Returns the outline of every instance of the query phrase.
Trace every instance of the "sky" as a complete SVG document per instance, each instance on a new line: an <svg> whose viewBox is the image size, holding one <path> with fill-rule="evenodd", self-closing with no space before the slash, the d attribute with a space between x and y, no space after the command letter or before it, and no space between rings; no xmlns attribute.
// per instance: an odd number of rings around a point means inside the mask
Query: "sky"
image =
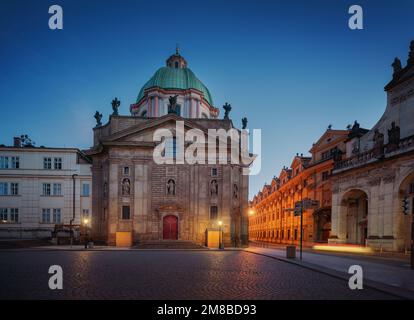
<svg viewBox="0 0 414 320"><path fill-rule="evenodd" d="M241 127L241 117L248 117L248 128L262 129L262 168L260 174L250 178L250 199L274 176L278 176L284 164L289 166L296 152L305 154L331 124L334 129L344 129L356 120L365 128L371 128L383 113L386 105L386 95L383 89L392 76L391 62L398 56L405 66L410 41L414 39L414 1L360 1L324 0L282 1L246 0L162 1L62 0L44 1L0 0L0 144L11 145L13 136L27 134L40 146L89 148L92 144L92 129L95 123L93 116L96 110L102 111L104 124L112 110L110 103L115 96L121 100L120 114L129 115L129 104L134 103L141 87L175 50L177 42L190 68L210 90L216 107L221 108L226 101L233 106L230 116L236 126ZM363 30L351 30L348 26L348 9L353 3L363 7ZM63 30L50 30L48 7L56 3L63 7Z"/></svg>

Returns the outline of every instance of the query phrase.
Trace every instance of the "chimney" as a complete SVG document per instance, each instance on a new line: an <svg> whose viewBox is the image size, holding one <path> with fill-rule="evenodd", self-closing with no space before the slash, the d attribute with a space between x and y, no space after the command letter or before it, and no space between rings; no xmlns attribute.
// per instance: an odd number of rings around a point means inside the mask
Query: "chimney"
<svg viewBox="0 0 414 320"><path fill-rule="evenodd" d="M16 147L21 147L21 138L19 137L14 137L13 140L13 146Z"/></svg>

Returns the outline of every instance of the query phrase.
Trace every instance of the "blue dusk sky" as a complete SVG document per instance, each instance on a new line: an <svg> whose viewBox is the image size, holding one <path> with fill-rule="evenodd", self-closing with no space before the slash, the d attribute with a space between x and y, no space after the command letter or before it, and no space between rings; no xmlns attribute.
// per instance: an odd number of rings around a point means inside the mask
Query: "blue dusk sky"
<svg viewBox="0 0 414 320"><path fill-rule="evenodd" d="M405 65L409 44L414 37L414 1L344 1L340 0L266 1L255 0L155 1L119 1L63 0L43 1L0 0L0 144L11 145L13 136L27 133L38 145L87 148L92 144L93 113L97 110L103 113L105 123L111 111L110 101L116 96L121 100L120 114L129 114L129 105L134 102L141 87L175 50L176 42L180 45L182 55L187 59L189 66L211 91L215 106L220 107L227 101L233 106L231 116L235 125L240 126L242 116L249 118L249 128L262 128L262 169L259 175L251 178L250 191L251 197L285 165L289 165L296 152L305 154L331 123L334 128L343 129L355 120L368 129L373 126L383 112L386 104L386 97L383 87L392 77L391 63L397 55ZM364 30L353 30L348 29L348 7L353 4L361 5L364 11ZM56 3L63 7L64 29L52 31L48 27L48 7Z"/></svg>

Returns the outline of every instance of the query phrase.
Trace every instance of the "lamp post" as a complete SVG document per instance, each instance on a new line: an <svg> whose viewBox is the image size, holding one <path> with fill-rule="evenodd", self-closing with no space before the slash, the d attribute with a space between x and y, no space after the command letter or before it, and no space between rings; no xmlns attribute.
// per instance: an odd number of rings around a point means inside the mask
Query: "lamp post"
<svg viewBox="0 0 414 320"><path fill-rule="evenodd" d="M76 200L75 195L76 179L75 181L76 176L79 176L76 174L72 174L73 188L73 194L72 203L73 215L71 220L70 221L70 244L72 247L73 241L73 234L72 225L75 219L75 211L76 213L75 202Z"/></svg>
<svg viewBox="0 0 414 320"><path fill-rule="evenodd" d="M222 221L218 221L219 229L219 249L223 250L224 248L222 238L222 226L223 222Z"/></svg>
<svg viewBox="0 0 414 320"><path fill-rule="evenodd" d="M89 221L88 218L84 218L83 221L85 232L84 243L85 249L87 249L88 239L88 225Z"/></svg>

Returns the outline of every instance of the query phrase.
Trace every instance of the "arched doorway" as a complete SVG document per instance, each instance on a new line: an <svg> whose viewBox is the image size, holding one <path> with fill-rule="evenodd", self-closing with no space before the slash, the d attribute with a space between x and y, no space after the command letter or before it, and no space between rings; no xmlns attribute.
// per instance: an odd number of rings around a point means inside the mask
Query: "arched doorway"
<svg viewBox="0 0 414 320"><path fill-rule="evenodd" d="M163 240L177 240L178 238L178 217L174 215L168 215L163 217Z"/></svg>
<svg viewBox="0 0 414 320"><path fill-rule="evenodd" d="M342 218L345 220L346 228L346 243L365 245L368 234L368 198L367 194L363 191L359 189L354 189L347 192L343 197L342 201L342 205L346 210L342 213L347 215Z"/></svg>
<svg viewBox="0 0 414 320"><path fill-rule="evenodd" d="M318 242L328 242L329 236L330 238L331 228L331 209L329 208L322 208L314 212L314 220L315 232L314 230L315 237L315 241Z"/></svg>

